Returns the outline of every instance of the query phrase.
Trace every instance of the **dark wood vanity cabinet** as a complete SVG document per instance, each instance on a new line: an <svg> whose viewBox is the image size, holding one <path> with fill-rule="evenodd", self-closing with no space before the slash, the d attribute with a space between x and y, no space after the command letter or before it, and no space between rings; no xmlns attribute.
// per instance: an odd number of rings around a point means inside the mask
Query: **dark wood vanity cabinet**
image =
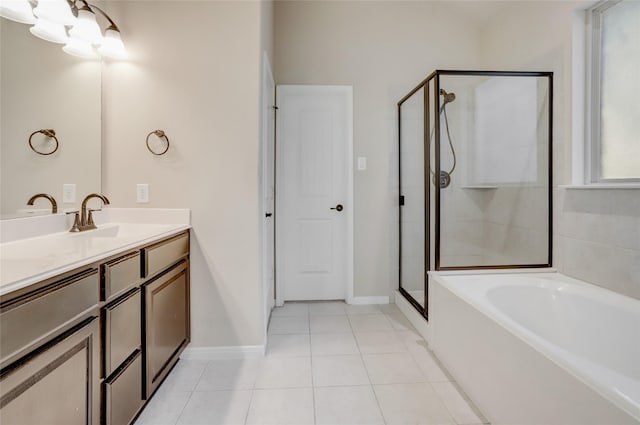
<svg viewBox="0 0 640 425"><path fill-rule="evenodd" d="M100 339L98 309L98 271L95 267L76 271L35 284L29 291L21 290L4 296L0 303L0 335L1 339L0 372L0 421L2 425L22 424L98 425L100 416L99 379L100 351Z"/></svg>
<svg viewBox="0 0 640 425"><path fill-rule="evenodd" d="M0 424L123 425L131 423L171 369L190 340L189 291L189 232L179 234L45 281L3 297L0 302Z"/></svg>
<svg viewBox="0 0 640 425"><path fill-rule="evenodd" d="M190 341L189 280L189 234L185 233L143 249L143 270L149 277L143 285L145 329L144 338L145 388L145 398L150 397L177 361L179 355Z"/></svg>
<svg viewBox="0 0 640 425"><path fill-rule="evenodd" d="M145 318L146 322L145 333L146 384L145 391L146 397L150 397L177 361L179 353L186 347L190 338L189 325L189 278L188 274L189 266L188 261L182 261L170 270L144 285L145 311Z"/></svg>

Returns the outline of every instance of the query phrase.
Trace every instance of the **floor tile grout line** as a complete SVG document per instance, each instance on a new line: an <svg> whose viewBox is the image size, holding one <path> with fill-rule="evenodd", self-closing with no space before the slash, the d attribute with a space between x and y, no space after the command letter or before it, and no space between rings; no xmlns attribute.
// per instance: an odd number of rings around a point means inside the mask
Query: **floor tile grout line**
<svg viewBox="0 0 640 425"><path fill-rule="evenodd" d="M184 412L192 397L193 397L194 391L191 391L188 398L186 402L180 411L175 422L174 421L174 425L178 425L180 421L180 419L184 413Z"/></svg>
<svg viewBox="0 0 640 425"><path fill-rule="evenodd" d="M252 404L254 399L255 389L252 389L251 392L250 400L248 405L247 410L245 414L244 424L247 425L248 419Z"/></svg>
<svg viewBox="0 0 640 425"><path fill-rule="evenodd" d="M431 382L428 382L429 386L431 387L437 398L448 413L452 420L455 425L461 425L456 419L453 414L452 409L449 408L445 402L444 399L435 389Z"/></svg>
<svg viewBox="0 0 640 425"><path fill-rule="evenodd" d="M363 365L367 374L367 376L370 386L375 398L378 409L385 425L387 424L387 421L382 410L382 408L376 392L368 369L366 363L365 363L363 354L361 352L360 357Z"/></svg>

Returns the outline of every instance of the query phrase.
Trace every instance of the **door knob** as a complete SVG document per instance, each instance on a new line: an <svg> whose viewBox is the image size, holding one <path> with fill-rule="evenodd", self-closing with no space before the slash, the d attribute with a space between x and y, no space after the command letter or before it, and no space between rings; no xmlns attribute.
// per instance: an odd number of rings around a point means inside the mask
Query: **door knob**
<svg viewBox="0 0 640 425"><path fill-rule="evenodd" d="M265 217L271 217L273 214L269 212L265 214Z"/></svg>
<svg viewBox="0 0 640 425"><path fill-rule="evenodd" d="M332 210L337 210L338 212L342 211L344 207L342 206L344 205L339 204L335 207L329 208Z"/></svg>

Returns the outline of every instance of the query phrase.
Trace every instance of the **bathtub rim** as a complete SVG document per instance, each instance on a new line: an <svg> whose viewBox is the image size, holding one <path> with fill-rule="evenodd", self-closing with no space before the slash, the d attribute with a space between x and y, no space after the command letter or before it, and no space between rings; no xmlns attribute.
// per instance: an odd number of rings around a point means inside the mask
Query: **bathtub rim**
<svg viewBox="0 0 640 425"><path fill-rule="evenodd" d="M429 273L441 286L459 298L481 314L485 315L499 326L549 360L620 409L640 422L640 401L636 402L627 396L619 394L613 389L605 385L599 380L581 370L572 360L577 362L584 367L586 362L587 366L594 365L598 370L603 368L564 349L551 343L544 338L524 327L500 311L496 307L483 305L483 303L491 304L484 291L484 300L480 302L444 280L449 276L472 276L534 274L545 276L553 275L568 280L568 284L579 285L588 285L589 291L604 292L608 297L613 296L640 302L633 298L571 277L557 272L542 271L538 269L520 270L500 271L500 273L465 271L434 271ZM617 372L606 369L609 373L625 379L631 379Z"/></svg>

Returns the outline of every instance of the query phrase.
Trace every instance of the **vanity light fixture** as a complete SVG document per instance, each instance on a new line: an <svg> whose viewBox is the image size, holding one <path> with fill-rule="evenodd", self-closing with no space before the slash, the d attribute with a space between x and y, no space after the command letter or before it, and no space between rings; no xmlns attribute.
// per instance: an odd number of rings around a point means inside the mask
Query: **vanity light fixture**
<svg viewBox="0 0 640 425"><path fill-rule="evenodd" d="M28 0L2 0L0 3L0 17L1 17L21 23L28 24L33 24L37 21L33 14L31 6Z"/></svg>
<svg viewBox="0 0 640 425"><path fill-rule="evenodd" d="M35 25L30 28L30 32L37 37L50 42L64 44L67 42L68 38L64 25L45 19L38 18Z"/></svg>
<svg viewBox="0 0 640 425"><path fill-rule="evenodd" d="M73 38L96 45L101 44L102 38L102 34L99 26L97 23L95 14L86 2L84 2L83 6L77 10L77 20L69 31L70 38Z"/></svg>
<svg viewBox="0 0 640 425"><path fill-rule="evenodd" d="M47 41L64 44L63 51L69 54L84 58L96 58L100 55L104 57L116 59L123 59L127 57L127 53L121 38L120 31L117 25L102 9L83 0L0 0L0 16L20 23L35 24L29 29L32 34ZM101 28L96 19L96 11L110 23L103 36Z"/></svg>

